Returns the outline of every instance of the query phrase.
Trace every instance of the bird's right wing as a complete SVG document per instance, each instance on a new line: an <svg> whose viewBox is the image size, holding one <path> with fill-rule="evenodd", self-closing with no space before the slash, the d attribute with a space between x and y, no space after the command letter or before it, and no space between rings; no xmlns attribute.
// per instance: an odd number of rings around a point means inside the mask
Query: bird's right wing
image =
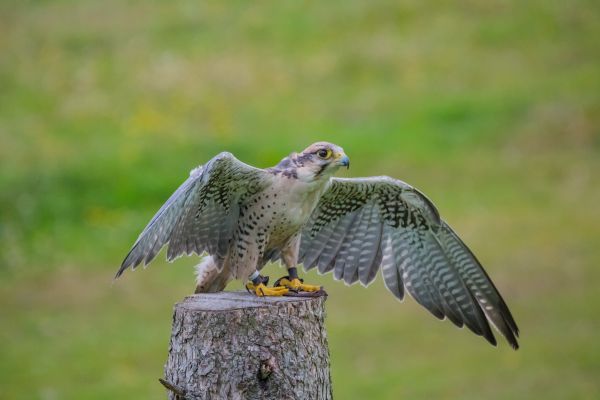
<svg viewBox="0 0 600 400"><path fill-rule="evenodd" d="M199 255L206 251L218 259L225 256L228 249L235 225L238 219L240 204L246 198L264 189L269 183L272 175L265 171L245 164L235 158L231 153L223 152L212 159L206 164L191 171L190 176L171 196L151 220L142 232L126 257L116 275L117 278L130 266L134 269L143 262L145 266L154 258L164 245L168 244L167 260L171 261L181 255L195 253Z"/></svg>
<svg viewBox="0 0 600 400"><path fill-rule="evenodd" d="M488 324L487 319L502 333L513 347L517 348L518 328L507 306L477 259L446 222L441 219L433 203L417 190L406 183L387 177L367 178L343 179L333 178L302 233L299 258L307 270L316 266L321 273L334 272L334 279L343 279L348 285L357 282L367 285L375 278L377 271L381 269L386 287L399 299L403 298L405 289L422 305L438 318L448 317L457 327L465 325L476 334L484 336L490 343L497 344Z"/></svg>

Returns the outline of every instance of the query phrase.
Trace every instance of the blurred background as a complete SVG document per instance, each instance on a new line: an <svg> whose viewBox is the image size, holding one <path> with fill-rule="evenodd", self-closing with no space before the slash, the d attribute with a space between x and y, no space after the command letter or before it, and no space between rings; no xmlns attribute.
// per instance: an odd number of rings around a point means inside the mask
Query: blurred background
<svg viewBox="0 0 600 400"><path fill-rule="evenodd" d="M352 1L304 2L290 1L238 2L156 1L1 1L0 5L0 399L48 399L165 398L159 382L167 355L172 305L194 289L192 269L198 258L184 258L168 266L162 253L149 269L129 272L113 285L112 277L141 229L192 168L226 149L249 164L266 167L320 139L340 144L352 160L352 169L341 176L389 175L414 184L432 198L444 216L476 253L503 294L522 330L521 349L515 353L501 339L497 349L467 331L436 320L410 298L399 304L378 281L368 288L346 287L329 276L308 275L307 280L324 283L330 294L327 304L334 395L340 399L382 398L441 399L594 399L600 397L600 293L598 286L600 255L600 91L600 3L593 1ZM266 268L273 279L283 274L279 266Z"/></svg>

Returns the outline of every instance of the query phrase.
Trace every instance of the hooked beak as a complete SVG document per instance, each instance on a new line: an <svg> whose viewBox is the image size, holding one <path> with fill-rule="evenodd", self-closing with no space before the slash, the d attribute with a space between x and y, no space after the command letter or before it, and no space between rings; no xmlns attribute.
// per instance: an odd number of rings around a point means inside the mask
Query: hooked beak
<svg viewBox="0 0 600 400"><path fill-rule="evenodd" d="M344 154L338 161L339 165L344 166L346 166L348 170L350 165L350 160L348 156Z"/></svg>

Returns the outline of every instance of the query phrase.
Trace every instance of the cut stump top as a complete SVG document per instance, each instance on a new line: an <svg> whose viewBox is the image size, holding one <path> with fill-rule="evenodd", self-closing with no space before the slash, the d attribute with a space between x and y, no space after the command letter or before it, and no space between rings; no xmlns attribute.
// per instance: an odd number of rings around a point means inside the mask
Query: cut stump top
<svg viewBox="0 0 600 400"><path fill-rule="evenodd" d="M206 293L195 294L185 297L183 301L177 304L176 308L182 308L192 311L228 311L249 308L260 308L277 306L286 303L313 301L321 297L306 297L276 296L259 297L244 291L230 291L228 292Z"/></svg>

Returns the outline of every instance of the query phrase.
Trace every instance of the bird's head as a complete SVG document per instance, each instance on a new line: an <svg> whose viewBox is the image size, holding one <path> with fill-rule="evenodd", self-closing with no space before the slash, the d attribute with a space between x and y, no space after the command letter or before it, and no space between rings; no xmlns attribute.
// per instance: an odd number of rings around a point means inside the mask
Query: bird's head
<svg viewBox="0 0 600 400"><path fill-rule="evenodd" d="M349 168L350 161L348 157L344 152L342 148L334 144L326 142L317 142L309 146L300 153L294 153L282 161L279 165L286 164L288 165L285 167L294 169L295 175L298 179L308 182L327 179L337 171L342 166Z"/></svg>

